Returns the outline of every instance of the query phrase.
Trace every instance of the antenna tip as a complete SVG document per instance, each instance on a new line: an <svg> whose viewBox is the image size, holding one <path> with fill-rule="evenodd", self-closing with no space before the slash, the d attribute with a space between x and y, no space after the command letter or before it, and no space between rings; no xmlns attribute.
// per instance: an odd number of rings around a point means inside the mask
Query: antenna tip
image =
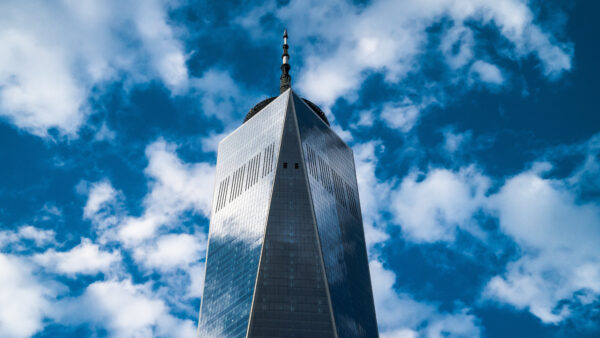
<svg viewBox="0 0 600 338"><path fill-rule="evenodd" d="M287 38L288 37L287 33L287 29L284 29L284 32L283 37Z"/></svg>

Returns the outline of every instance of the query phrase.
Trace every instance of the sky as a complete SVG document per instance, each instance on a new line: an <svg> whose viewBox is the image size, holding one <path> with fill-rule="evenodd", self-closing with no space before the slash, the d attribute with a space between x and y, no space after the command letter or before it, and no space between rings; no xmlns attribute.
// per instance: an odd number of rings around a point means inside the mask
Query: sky
<svg viewBox="0 0 600 338"><path fill-rule="evenodd" d="M221 1L148 0L144 1L5 1L0 4L0 337L194 337L201 298L217 143L241 124L247 111L258 101L278 93L282 31L288 29L293 90L321 106L334 129L354 151L380 337L596 337L600 335L600 135L598 14L600 4L594 1L515 0Z"/></svg>

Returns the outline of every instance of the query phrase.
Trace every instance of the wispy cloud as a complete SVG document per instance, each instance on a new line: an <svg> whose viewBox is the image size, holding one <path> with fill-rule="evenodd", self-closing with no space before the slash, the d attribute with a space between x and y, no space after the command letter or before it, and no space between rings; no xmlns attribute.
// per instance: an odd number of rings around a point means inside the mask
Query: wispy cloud
<svg viewBox="0 0 600 338"><path fill-rule="evenodd" d="M83 238L80 244L65 252L58 252L53 249L50 249L43 253L34 255L33 260L39 264L46 267L47 269L73 276L74 277L78 274L84 274L93 275L102 272L107 272L121 261L121 254L117 251L107 251L103 250L96 244L92 243L90 239Z"/></svg>
<svg viewBox="0 0 600 338"><path fill-rule="evenodd" d="M257 40L275 34L266 30L255 20L250 19L261 13L270 12L287 25L290 30L295 52L303 56L302 70L297 71L296 87L313 100L329 108L340 98L355 102L366 79L373 74L381 74L388 85L396 85L399 97L389 102L381 102L378 107L382 118L392 128L397 128L405 132L415 124L422 112L432 103L443 105L456 95L446 95L446 86L462 92L464 84L481 83L494 90L503 84L508 75L500 67L486 60L501 58L506 62L515 63L533 56L541 66L543 76L553 80L572 68L573 49L571 43L557 41L551 31L547 31L538 24L536 13L525 2L517 0L488 1L474 0L449 1L441 0L415 2L380 0L363 5L356 5L341 0L337 1L292 1L280 7L271 2L252 10L237 20L240 24L251 31ZM436 77L431 77L424 70L432 65L435 53L442 54L444 63L436 64ZM480 33L481 29L491 29L498 33L500 39L490 40ZM441 27L440 40L429 31L433 26ZM484 46L492 44L498 52L492 56ZM447 75L439 77L439 73L447 71ZM391 106L405 108L392 110Z"/></svg>
<svg viewBox="0 0 600 338"><path fill-rule="evenodd" d="M0 231L0 249L4 249L4 247L9 245L13 246L13 250L17 250L16 245L20 248L25 248L24 241L32 241L38 247L42 247L50 243L54 242L55 234L54 230L46 230L34 227L30 225L25 225L20 227L15 231L8 230L4 231Z"/></svg>
<svg viewBox="0 0 600 338"><path fill-rule="evenodd" d="M476 79L475 81L478 80L487 84L500 85L504 82L504 78L501 71L497 66L481 60L476 60L472 65L470 71Z"/></svg>

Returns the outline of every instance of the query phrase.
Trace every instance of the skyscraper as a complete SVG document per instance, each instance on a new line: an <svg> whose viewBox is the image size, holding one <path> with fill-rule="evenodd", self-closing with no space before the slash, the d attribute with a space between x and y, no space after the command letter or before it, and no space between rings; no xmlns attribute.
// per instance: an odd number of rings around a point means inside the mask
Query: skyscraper
<svg viewBox="0 0 600 338"><path fill-rule="evenodd" d="M291 82L286 31L284 38L279 96L264 100L249 111L243 124L219 143L215 184L209 234L205 280L198 331L200 337L377 337L378 334L353 156L351 149L333 132L325 115L316 105L298 96L291 88Z"/></svg>

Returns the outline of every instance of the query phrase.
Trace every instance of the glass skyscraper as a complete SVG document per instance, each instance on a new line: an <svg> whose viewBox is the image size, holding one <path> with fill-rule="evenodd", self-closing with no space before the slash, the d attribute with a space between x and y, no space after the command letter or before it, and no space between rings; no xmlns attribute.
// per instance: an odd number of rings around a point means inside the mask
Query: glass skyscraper
<svg viewBox="0 0 600 338"><path fill-rule="evenodd" d="M378 337L366 248L352 151L331 129L324 113L312 103L299 97L290 87L287 47L287 34L284 34L284 52L279 96L265 100L252 109L241 126L221 141L219 145L203 294L198 331L199 337Z"/></svg>

